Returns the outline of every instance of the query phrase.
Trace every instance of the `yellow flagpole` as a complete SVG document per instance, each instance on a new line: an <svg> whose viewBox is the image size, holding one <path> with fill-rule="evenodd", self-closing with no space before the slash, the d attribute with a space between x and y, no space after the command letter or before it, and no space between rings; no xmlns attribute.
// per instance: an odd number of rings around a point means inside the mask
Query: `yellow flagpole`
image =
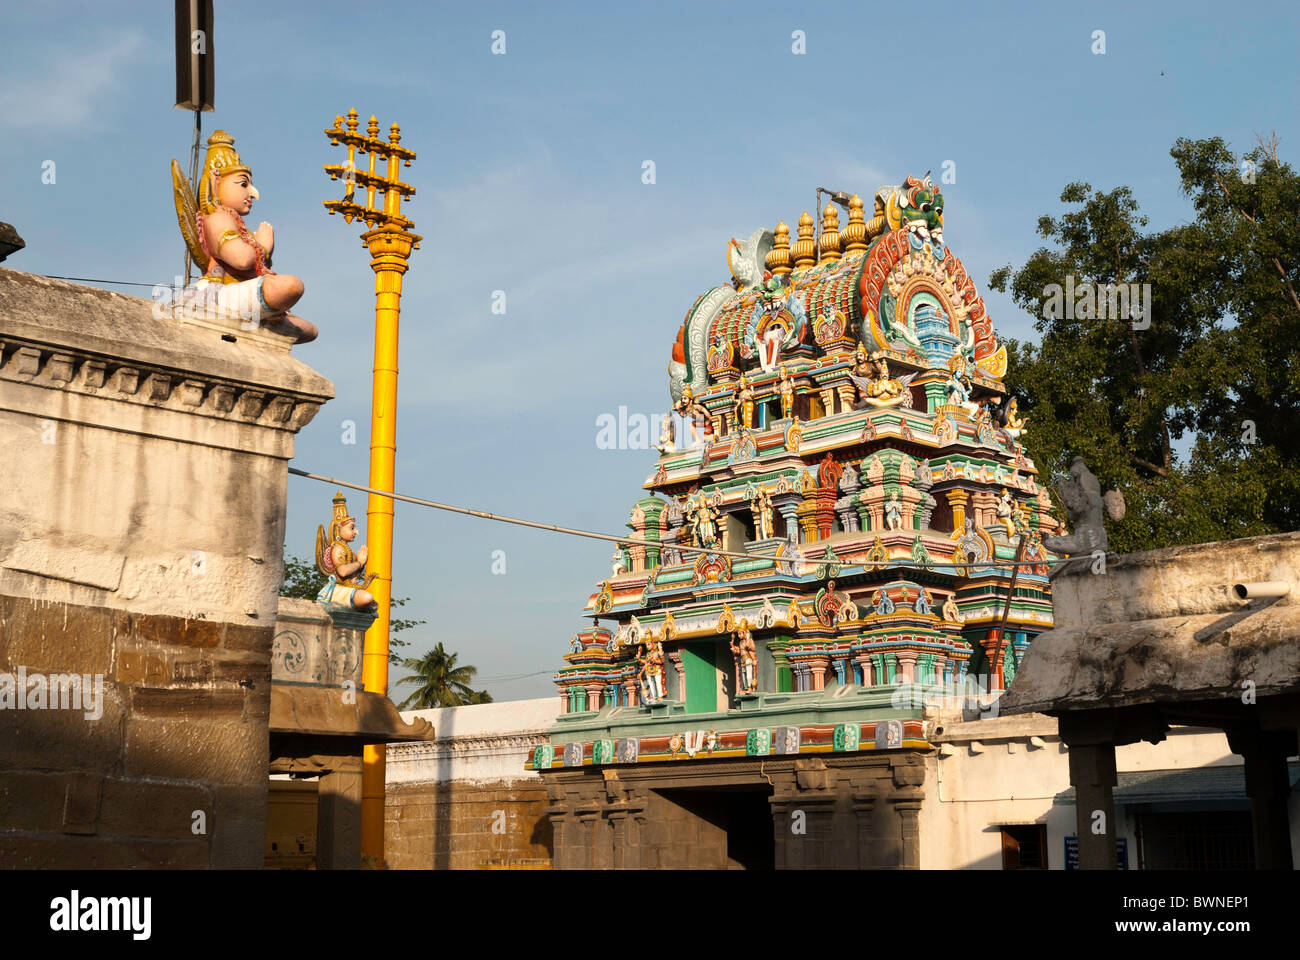
<svg viewBox="0 0 1300 960"><path fill-rule="evenodd" d="M401 146L398 124L392 124L388 141L379 140L377 119L371 116L365 137L356 132L357 112L351 109L345 129L342 116L336 117L334 127L325 131L335 145L341 142L348 146L348 163L324 167L333 179L343 178L347 187L344 200L324 202L330 213L341 213L347 221L363 220L371 229L362 234L375 273L376 315L372 399L369 485L373 490L393 492L395 480L396 420L400 299L409 257L422 238L408 230L415 224L400 214L401 199L414 195L414 188L400 182L398 166L415 158L415 153ZM368 495L366 539L369 554L366 572L375 576L369 588L378 606L378 616L366 633L363 654L362 679L364 690L386 696L388 691L389 636L391 604L394 501L378 493ZM382 869L384 860L385 750L383 743L363 747L361 826L362 865ZM357 152L370 156L368 171L356 170L355 157ZM358 184L366 189L365 206L351 201ZM376 159L388 162L386 174L376 172ZM383 193L383 210L375 209L375 194Z"/></svg>

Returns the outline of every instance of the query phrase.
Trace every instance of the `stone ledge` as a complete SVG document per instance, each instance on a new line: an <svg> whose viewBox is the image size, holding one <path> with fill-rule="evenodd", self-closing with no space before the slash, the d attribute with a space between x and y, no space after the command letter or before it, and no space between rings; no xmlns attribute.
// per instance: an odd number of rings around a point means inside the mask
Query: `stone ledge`
<svg viewBox="0 0 1300 960"><path fill-rule="evenodd" d="M214 375L201 376L185 369L119 361L75 349L57 350L7 334L0 341L0 379L113 401L295 432L305 427L334 392L327 381L322 382L319 392L279 391Z"/></svg>
<svg viewBox="0 0 1300 960"><path fill-rule="evenodd" d="M344 703L345 691L337 687L272 682L271 688L271 708L269 728L272 734L306 734L363 738L368 743L421 740L432 739L434 731L429 722L417 718L409 725L404 722L389 697L366 691L353 692L356 703Z"/></svg>

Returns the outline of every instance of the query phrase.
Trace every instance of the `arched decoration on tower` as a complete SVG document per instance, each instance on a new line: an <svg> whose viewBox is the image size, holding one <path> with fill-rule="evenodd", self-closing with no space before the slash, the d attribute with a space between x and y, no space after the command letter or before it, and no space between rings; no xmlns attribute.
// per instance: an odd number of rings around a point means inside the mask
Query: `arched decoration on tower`
<svg viewBox="0 0 1300 960"><path fill-rule="evenodd" d="M860 309L864 318L862 338L870 349L910 350L927 358L931 366L942 366L957 349L965 349L985 375L998 379L1005 375L1005 349L999 346L983 300L958 257L936 238L926 239L907 229L894 229L882 236L870 249L859 282Z"/></svg>

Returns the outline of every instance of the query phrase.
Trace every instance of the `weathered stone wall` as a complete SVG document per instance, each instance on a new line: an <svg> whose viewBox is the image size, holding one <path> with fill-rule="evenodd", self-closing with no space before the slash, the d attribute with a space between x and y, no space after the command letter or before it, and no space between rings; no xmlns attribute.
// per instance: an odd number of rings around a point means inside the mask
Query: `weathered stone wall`
<svg viewBox="0 0 1300 960"><path fill-rule="evenodd" d="M552 839L545 787L539 774L525 767L534 746L548 741L547 731L559 709L555 698L548 698L406 712L402 716L409 721L426 720L434 726L436 740L388 746L386 766L387 794L384 856L393 869L546 868L551 862Z"/></svg>
<svg viewBox="0 0 1300 960"><path fill-rule="evenodd" d="M385 855L390 869L546 868L550 866L552 841L550 823L545 814L546 792L539 778L528 780L481 783L407 784L389 787L386 796Z"/></svg>
<svg viewBox="0 0 1300 960"><path fill-rule="evenodd" d="M0 269L0 548L0 863L9 866L129 866L260 867L263 857L267 788L271 647L281 569L287 471L294 435L333 393L330 383L274 345L156 317L148 301ZM31 686L25 710L16 709L16 680L74 673L103 693L93 709L40 709Z"/></svg>
<svg viewBox="0 0 1300 960"><path fill-rule="evenodd" d="M926 800L924 754L910 750L803 757L655 763L621 767L555 769L544 774L550 803L546 811L554 827L555 869L814 869L917 868L920 864L920 808Z"/></svg>

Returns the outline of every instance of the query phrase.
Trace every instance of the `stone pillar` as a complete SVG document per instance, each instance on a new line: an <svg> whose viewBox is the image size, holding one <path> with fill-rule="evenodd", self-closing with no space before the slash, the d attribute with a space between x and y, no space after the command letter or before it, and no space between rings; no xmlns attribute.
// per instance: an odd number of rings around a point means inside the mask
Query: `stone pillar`
<svg viewBox="0 0 1300 960"><path fill-rule="evenodd" d="M1254 844L1255 868L1261 870L1293 870L1293 864L1288 806L1290 786L1287 758L1296 752L1297 736L1291 732L1261 731L1254 722L1237 724L1227 731L1231 749L1243 756L1246 789L1251 801Z"/></svg>
<svg viewBox="0 0 1300 960"><path fill-rule="evenodd" d="M361 770L358 762L354 769L338 769L320 776L318 790L317 833L317 869L361 869L360 838Z"/></svg>
<svg viewBox="0 0 1300 960"><path fill-rule="evenodd" d="M946 402L946 387L944 381L932 381L924 384L927 403L928 412L932 414L942 405Z"/></svg>
<svg viewBox="0 0 1300 960"><path fill-rule="evenodd" d="M900 867L914 869L920 869L919 844L919 813L923 802L918 799L892 801L901 821L902 851Z"/></svg>
<svg viewBox="0 0 1300 960"><path fill-rule="evenodd" d="M968 495L967 491L959 489L946 490L946 496L951 507L953 520L953 530L959 533L965 530L966 507L968 500Z"/></svg>
<svg viewBox="0 0 1300 960"><path fill-rule="evenodd" d="M1117 869L1116 827L1114 820L1113 789L1117 782L1114 746L1110 743L1090 744L1071 744L1069 746L1069 767L1071 784L1076 788L1076 822L1080 869ZM1093 832L1094 821L1105 828L1098 833Z"/></svg>
<svg viewBox="0 0 1300 960"><path fill-rule="evenodd" d="M684 673L684 665L680 651L674 651L666 655L675 673L677 681L675 698L668 695L668 690L665 691L665 699L676 699L684 702L686 698L686 693Z"/></svg>
<svg viewBox="0 0 1300 960"><path fill-rule="evenodd" d="M628 706L634 706L638 705L638 692L636 680L628 680L623 683L625 694L625 701Z"/></svg>
<svg viewBox="0 0 1300 960"><path fill-rule="evenodd" d="M851 795L851 808L854 815L857 834L857 869L865 869L873 865L872 818L876 805L877 799L873 792L854 791Z"/></svg>
<svg viewBox="0 0 1300 960"><path fill-rule="evenodd" d="M989 490L980 489L973 492L971 496L972 508L976 527L982 527L993 524L996 519L996 505L998 501L998 495Z"/></svg>
<svg viewBox="0 0 1300 960"><path fill-rule="evenodd" d="M602 685L590 685L585 687L586 695L586 706L588 711L598 711L602 705L601 703Z"/></svg>
<svg viewBox="0 0 1300 960"><path fill-rule="evenodd" d="M916 672L917 652L913 650L905 650L897 652L898 670L895 680L899 674L904 677L907 682L917 682Z"/></svg>
<svg viewBox="0 0 1300 960"><path fill-rule="evenodd" d="M793 686L790 665L786 655L790 638L785 635L778 635L765 642L773 664L773 692L786 692L791 690Z"/></svg>
<svg viewBox="0 0 1300 960"><path fill-rule="evenodd" d="M825 686L825 675L829 665L829 657L825 656L820 656L812 659L808 662L808 668L810 672L812 684L811 690L822 690Z"/></svg>

